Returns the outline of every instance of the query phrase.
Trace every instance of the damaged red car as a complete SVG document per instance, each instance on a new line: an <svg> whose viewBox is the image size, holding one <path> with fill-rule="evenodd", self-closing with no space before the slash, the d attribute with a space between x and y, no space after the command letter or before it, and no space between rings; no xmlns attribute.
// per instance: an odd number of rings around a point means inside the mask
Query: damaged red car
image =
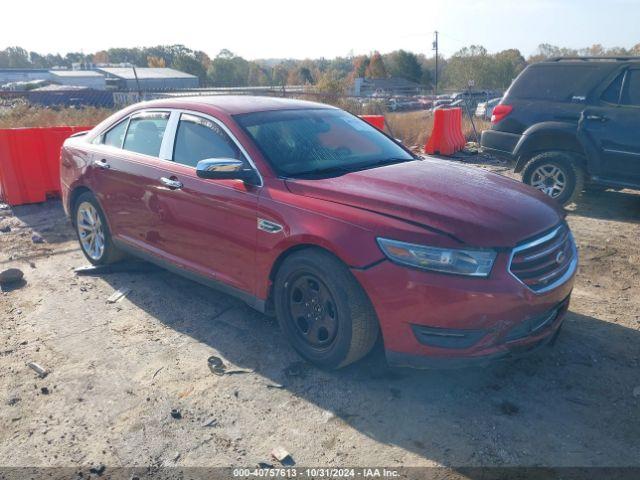
<svg viewBox="0 0 640 480"><path fill-rule="evenodd" d="M568 306L578 261L577 250L562 210L554 201L530 187L495 174L441 160L418 157L396 141L359 118L334 107L304 101L242 96L218 96L158 100L134 105L115 114L88 132L66 140L61 155L61 174L64 207L73 222L83 252L94 265L115 262L132 254L240 298L261 312L276 315L284 336L303 358L325 368L340 368L368 354L380 335L390 364L420 367L454 367L478 364L534 349L555 339Z"/></svg>

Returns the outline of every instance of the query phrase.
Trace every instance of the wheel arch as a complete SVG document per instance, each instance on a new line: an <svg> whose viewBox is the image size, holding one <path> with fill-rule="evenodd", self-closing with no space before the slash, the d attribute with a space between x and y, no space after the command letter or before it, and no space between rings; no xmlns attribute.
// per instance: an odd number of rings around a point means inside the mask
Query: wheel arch
<svg viewBox="0 0 640 480"><path fill-rule="evenodd" d="M80 195L87 192L91 193L95 196L91 189L84 185L79 185L74 187L69 196L68 203L68 210L70 214L71 223L75 228L75 218L74 211L76 202Z"/></svg>
<svg viewBox="0 0 640 480"><path fill-rule="evenodd" d="M305 250L312 250L324 252L330 255L345 265L349 270L353 267L346 262L335 252L325 246L307 241L299 244L292 245L283 250L276 258L272 264L268 276L268 281L267 298L265 304L265 312L270 315L274 314L273 303L274 281L279 270L286 260L288 258L293 254ZM354 280L358 283L367 297L369 296L366 291L354 275Z"/></svg>
<svg viewBox="0 0 640 480"><path fill-rule="evenodd" d="M514 150L514 156L517 160L514 170L516 173L520 173L526 164L534 157L543 153L554 151L567 153L572 155L582 168L586 168L586 152L577 134L576 125L562 122L544 122L533 126L526 130L518 142Z"/></svg>

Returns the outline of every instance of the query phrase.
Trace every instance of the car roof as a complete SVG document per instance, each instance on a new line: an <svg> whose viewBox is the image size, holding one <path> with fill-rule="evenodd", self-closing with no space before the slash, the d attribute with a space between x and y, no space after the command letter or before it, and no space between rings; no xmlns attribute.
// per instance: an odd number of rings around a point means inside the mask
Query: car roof
<svg viewBox="0 0 640 480"><path fill-rule="evenodd" d="M336 107L320 103L300 100L275 97L238 95L208 95L204 96L187 96L189 97L178 96L145 102L144 107L163 108L180 108L199 107L204 110L210 109L232 115L265 111L303 109L316 109L320 108L333 109Z"/></svg>

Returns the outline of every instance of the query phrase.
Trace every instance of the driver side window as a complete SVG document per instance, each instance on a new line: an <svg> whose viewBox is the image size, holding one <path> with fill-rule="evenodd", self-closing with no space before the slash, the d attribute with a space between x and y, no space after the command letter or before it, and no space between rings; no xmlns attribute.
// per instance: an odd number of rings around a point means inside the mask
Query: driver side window
<svg viewBox="0 0 640 480"><path fill-rule="evenodd" d="M214 122L198 116L187 114L182 114L178 126L174 146L173 161L188 166L195 167L200 160L216 158L230 158L242 160L242 156L238 148L225 132Z"/></svg>

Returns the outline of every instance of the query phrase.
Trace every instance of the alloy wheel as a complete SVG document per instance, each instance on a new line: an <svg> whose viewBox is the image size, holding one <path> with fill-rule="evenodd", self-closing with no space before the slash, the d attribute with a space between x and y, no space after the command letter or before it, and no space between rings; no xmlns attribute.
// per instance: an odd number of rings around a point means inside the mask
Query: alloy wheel
<svg viewBox="0 0 640 480"><path fill-rule="evenodd" d="M535 188L541 191L552 198L557 198L564 192L567 182L565 174L563 170L557 166L552 164L545 164L536 168L531 175L531 185Z"/></svg>
<svg viewBox="0 0 640 480"><path fill-rule="evenodd" d="M90 202L83 202L78 206L77 213L76 222L79 239L82 247L86 254L93 260L97 261L101 259L104 254L105 246L105 236L102 222L96 208Z"/></svg>

